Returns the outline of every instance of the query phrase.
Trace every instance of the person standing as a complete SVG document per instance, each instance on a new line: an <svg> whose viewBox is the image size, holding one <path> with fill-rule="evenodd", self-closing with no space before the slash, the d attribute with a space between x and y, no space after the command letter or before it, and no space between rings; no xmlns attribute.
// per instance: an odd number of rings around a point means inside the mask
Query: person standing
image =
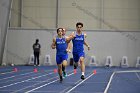
<svg viewBox="0 0 140 93"><path fill-rule="evenodd" d="M79 61L81 65L81 73L82 71L81 79L84 80L85 78L85 66L84 59L85 55L84 48L84 44L88 49L89 51L90 49L90 47L85 40L86 36L87 37L86 33L83 33L82 29L83 27L83 23L79 22L76 24L76 30L77 28L76 32L72 32L72 33L73 34L69 35L73 37L72 41L73 45L73 53L72 51L73 55L73 58L75 63L74 64L74 69L77 69L78 63Z"/></svg>
<svg viewBox="0 0 140 93"><path fill-rule="evenodd" d="M34 66L40 66L39 59L39 57L41 52L40 48L41 50L41 45L39 43L39 39L36 39L35 43L33 45L34 57Z"/></svg>

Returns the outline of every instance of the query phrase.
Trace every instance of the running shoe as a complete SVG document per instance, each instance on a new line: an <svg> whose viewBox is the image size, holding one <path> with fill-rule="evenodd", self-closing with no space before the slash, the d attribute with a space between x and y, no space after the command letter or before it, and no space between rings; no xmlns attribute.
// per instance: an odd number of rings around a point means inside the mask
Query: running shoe
<svg viewBox="0 0 140 93"><path fill-rule="evenodd" d="M63 76L64 78L67 77L67 74L64 70L63 72Z"/></svg>
<svg viewBox="0 0 140 93"><path fill-rule="evenodd" d="M84 75L82 75L81 78L83 81L85 79Z"/></svg>

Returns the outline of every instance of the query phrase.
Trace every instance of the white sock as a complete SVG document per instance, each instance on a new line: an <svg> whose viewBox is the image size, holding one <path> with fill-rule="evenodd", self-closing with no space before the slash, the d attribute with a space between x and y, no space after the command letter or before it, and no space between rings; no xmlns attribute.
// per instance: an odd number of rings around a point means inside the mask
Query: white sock
<svg viewBox="0 0 140 93"><path fill-rule="evenodd" d="M82 75L84 75L84 72L82 72Z"/></svg>

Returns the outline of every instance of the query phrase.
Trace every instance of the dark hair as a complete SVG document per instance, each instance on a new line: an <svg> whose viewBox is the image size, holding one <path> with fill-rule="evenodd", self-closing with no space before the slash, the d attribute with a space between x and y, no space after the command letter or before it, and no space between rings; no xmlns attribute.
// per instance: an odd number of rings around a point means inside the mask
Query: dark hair
<svg viewBox="0 0 140 93"><path fill-rule="evenodd" d="M79 24L80 25L83 27L83 23L79 22L77 23L76 24L76 28Z"/></svg>
<svg viewBox="0 0 140 93"><path fill-rule="evenodd" d="M63 31L66 31L65 27L64 29L63 27Z"/></svg>
<svg viewBox="0 0 140 93"><path fill-rule="evenodd" d="M39 39L36 39L36 43L40 42L39 41Z"/></svg>
<svg viewBox="0 0 140 93"><path fill-rule="evenodd" d="M64 28L58 28L57 30L57 34L58 33L60 29L64 30L62 29Z"/></svg>

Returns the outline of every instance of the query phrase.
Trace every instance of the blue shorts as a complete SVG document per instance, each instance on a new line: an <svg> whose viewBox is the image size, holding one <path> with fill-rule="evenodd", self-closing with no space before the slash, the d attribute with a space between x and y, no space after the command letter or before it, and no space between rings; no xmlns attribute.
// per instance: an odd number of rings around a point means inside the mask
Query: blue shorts
<svg viewBox="0 0 140 93"><path fill-rule="evenodd" d="M65 59L66 61L68 57L67 53L66 55L56 55L56 62L57 64L61 64Z"/></svg>
<svg viewBox="0 0 140 93"><path fill-rule="evenodd" d="M66 55L66 61L68 58L68 52Z"/></svg>
<svg viewBox="0 0 140 93"><path fill-rule="evenodd" d="M77 53L73 53L73 56L74 62L78 62L80 58L81 57L85 57L85 53L84 52L81 52Z"/></svg>

